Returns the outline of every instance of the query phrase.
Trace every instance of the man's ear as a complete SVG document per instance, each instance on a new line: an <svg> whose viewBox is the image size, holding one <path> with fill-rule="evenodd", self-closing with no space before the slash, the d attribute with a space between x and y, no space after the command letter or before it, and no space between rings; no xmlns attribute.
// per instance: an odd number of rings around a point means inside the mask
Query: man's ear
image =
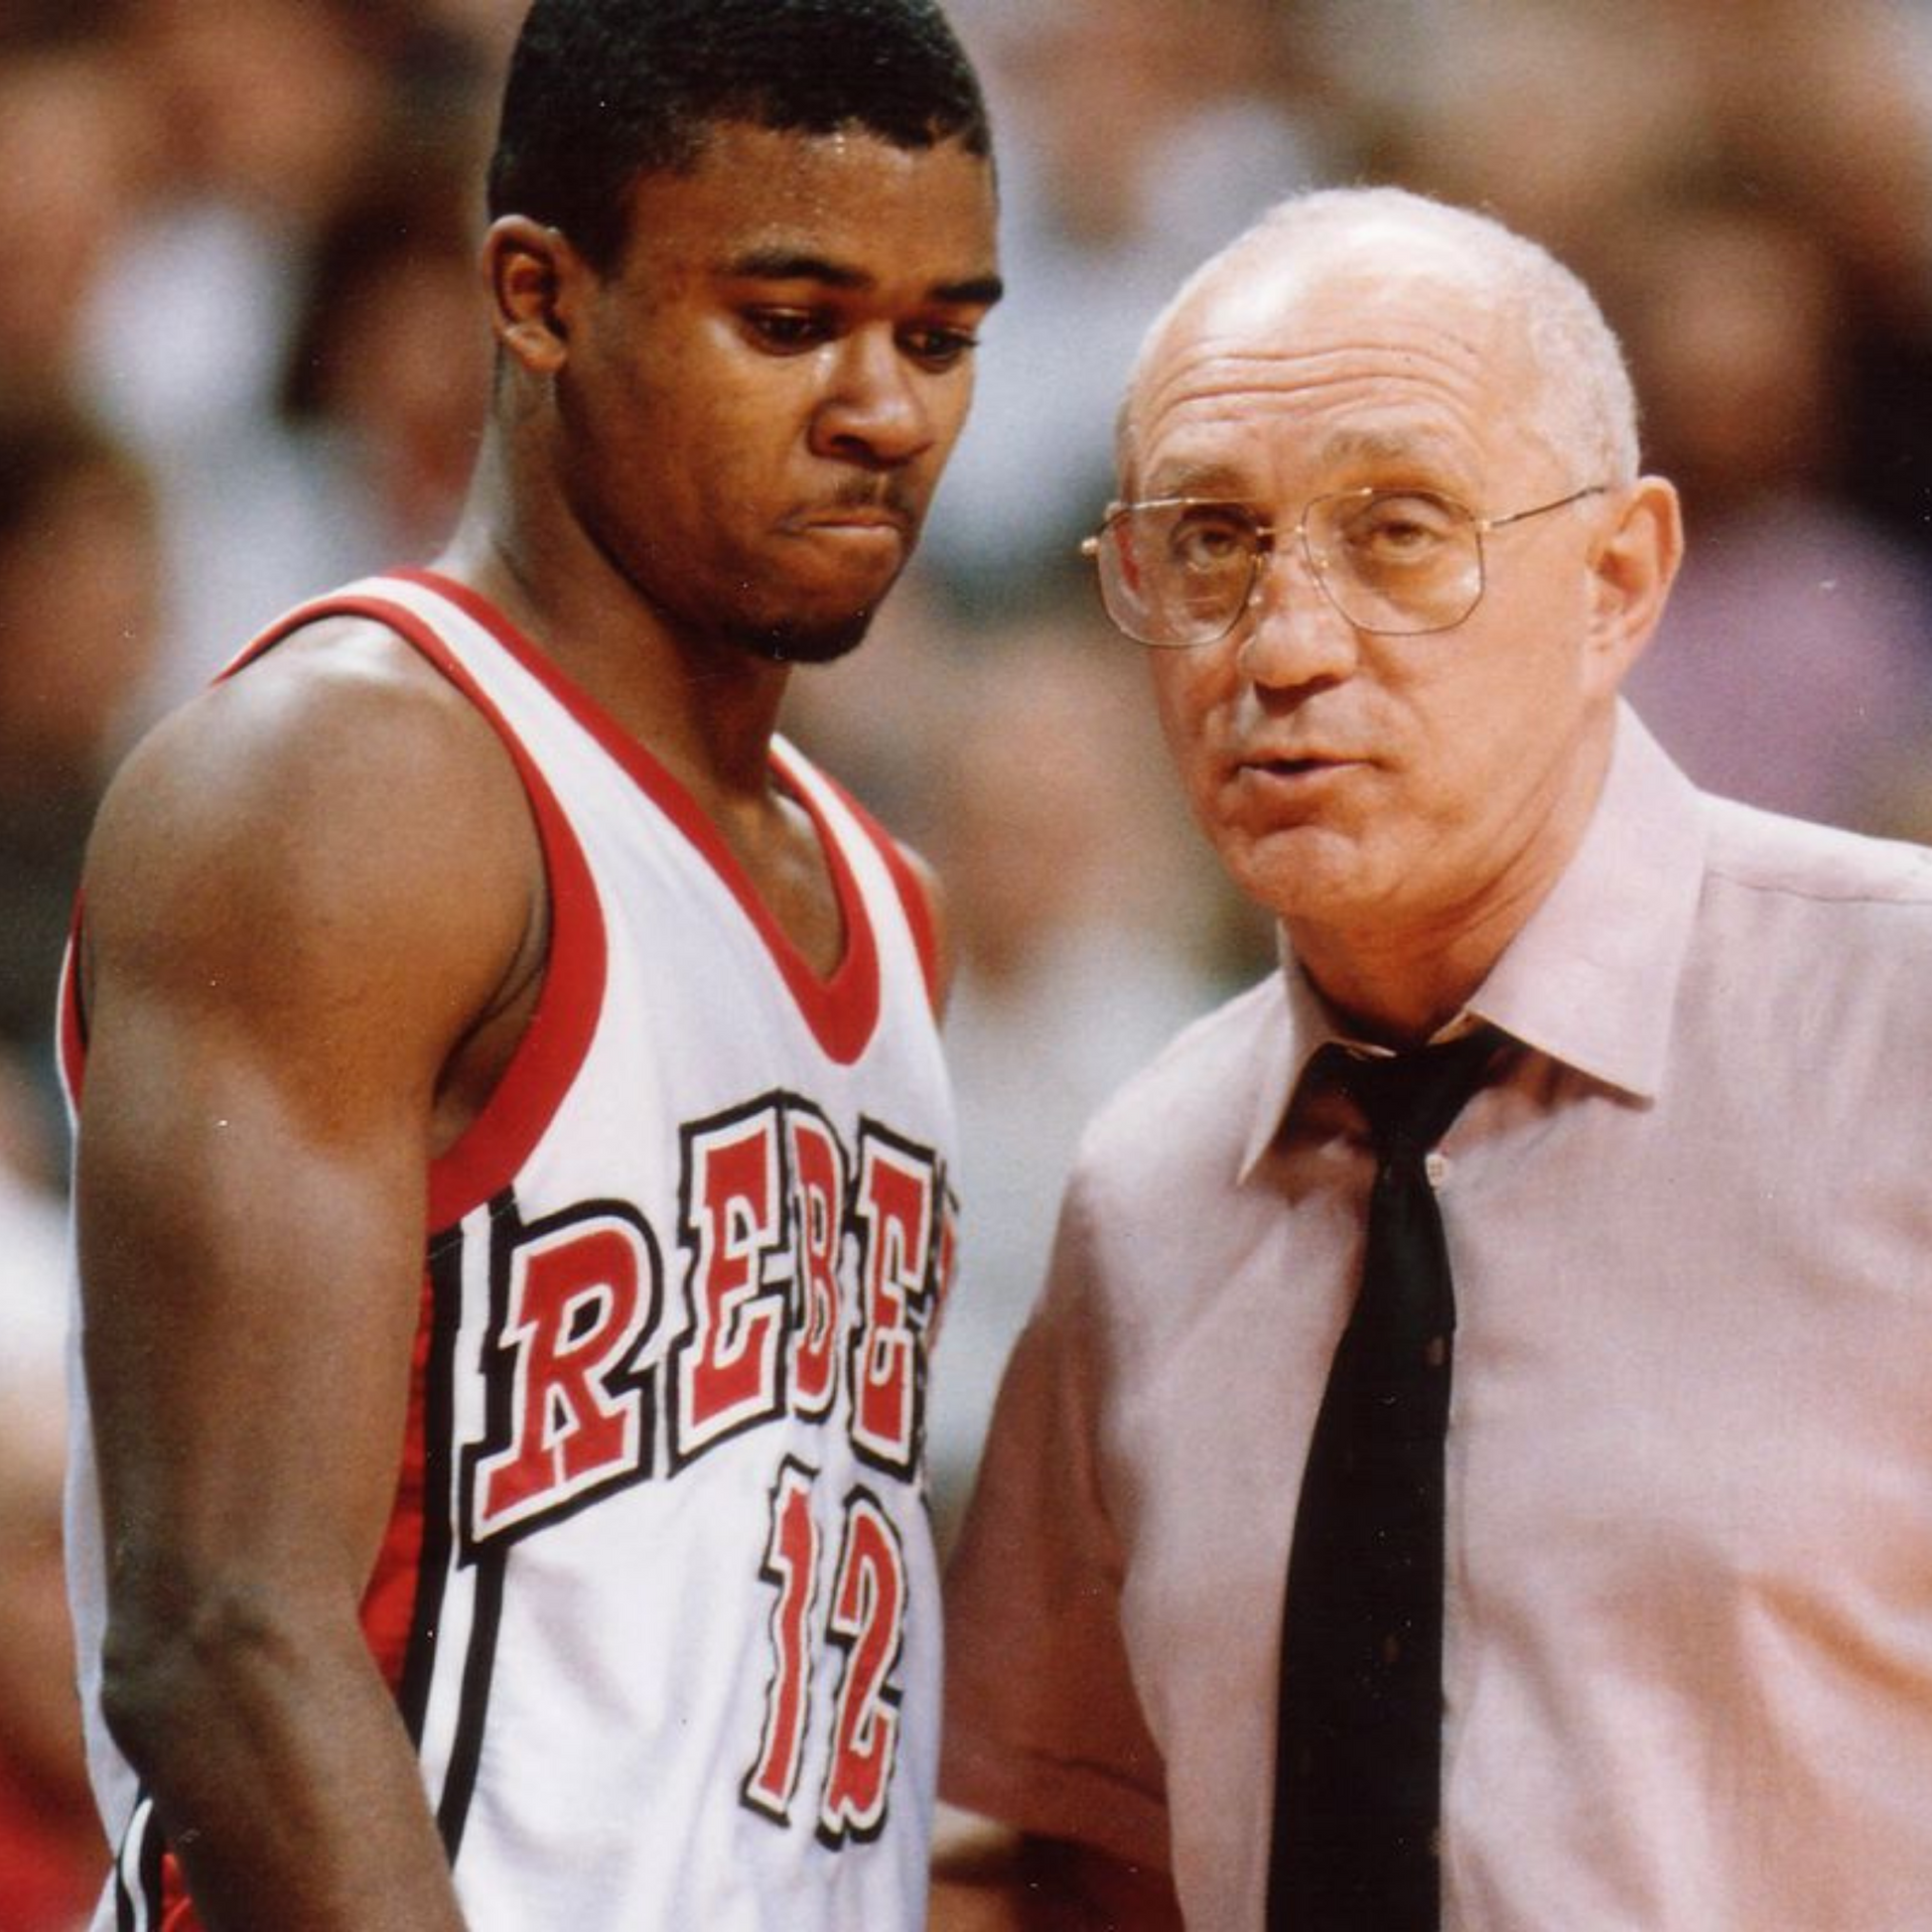
<svg viewBox="0 0 1932 1932"><path fill-rule="evenodd" d="M493 327L500 348L515 362L533 374L554 375L567 357L575 287L587 268L562 231L515 213L492 221L483 240L482 263L490 298Z"/></svg>
<svg viewBox="0 0 1932 1932"><path fill-rule="evenodd" d="M1590 555L1588 655L1594 683L1614 692L1646 647L1661 618L1684 549L1681 510L1675 486L1661 477L1646 476L1615 495L1620 499L1613 519L1607 523Z"/></svg>

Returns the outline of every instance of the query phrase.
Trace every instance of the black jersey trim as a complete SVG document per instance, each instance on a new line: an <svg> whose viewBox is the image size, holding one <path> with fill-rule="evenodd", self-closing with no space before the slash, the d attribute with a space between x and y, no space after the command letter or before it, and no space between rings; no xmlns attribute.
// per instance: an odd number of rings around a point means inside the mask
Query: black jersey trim
<svg viewBox="0 0 1932 1932"><path fill-rule="evenodd" d="M431 1241L426 1262L431 1304L431 1336L423 1396L424 1452L422 1525L416 1595L397 1695L399 1709L412 1742L421 1747L436 1660L438 1638L450 1571L455 1507L453 1440L455 1401L455 1351L461 1328L465 1237L460 1225Z"/></svg>
<svg viewBox="0 0 1932 1932"><path fill-rule="evenodd" d="M435 1818L452 1867L456 1865L479 1775L503 1608L508 1548L500 1547L480 1552L470 1571L472 1599L469 1639L463 1663L457 1723ZM452 1534L458 1504L454 1458L444 1451L441 1471L444 1537ZM492 1237L489 1244L490 1298L494 1307L503 1286L497 1277L508 1268L509 1244ZM514 1188L506 1188L489 1203L489 1224L493 1230L504 1218L518 1219ZM449 1399L454 1362L445 1357L445 1399ZM449 1550L445 1549L442 1575L449 1575ZM446 1427L441 1440L447 1446L454 1432ZM453 1321L449 1332L452 1344L459 1327Z"/></svg>

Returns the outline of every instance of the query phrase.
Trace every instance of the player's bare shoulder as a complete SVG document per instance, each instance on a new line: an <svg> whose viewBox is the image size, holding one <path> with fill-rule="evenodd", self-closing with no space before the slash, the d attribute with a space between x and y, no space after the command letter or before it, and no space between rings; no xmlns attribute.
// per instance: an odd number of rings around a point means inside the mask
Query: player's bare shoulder
<svg viewBox="0 0 1932 1932"><path fill-rule="evenodd" d="M544 911L541 850L517 774L491 728L471 703L404 641L372 621L336 618L298 631L159 725L128 758L102 806L83 873L83 995L96 1014L121 986L270 1031L333 1036L345 1055L378 1014L401 1060L420 1055L433 1071L540 953Z"/></svg>

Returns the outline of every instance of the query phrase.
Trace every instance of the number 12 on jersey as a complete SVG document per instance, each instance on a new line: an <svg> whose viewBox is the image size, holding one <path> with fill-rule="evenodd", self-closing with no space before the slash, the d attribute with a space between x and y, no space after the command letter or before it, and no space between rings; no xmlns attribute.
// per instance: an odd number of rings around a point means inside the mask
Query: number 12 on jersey
<svg viewBox="0 0 1932 1932"><path fill-rule="evenodd" d="M898 1734L900 1690L894 1677L900 1653L907 1590L903 1554L897 1529L877 1497L862 1484L847 1493L824 1618L827 1640L844 1653L817 1812L816 1836L829 1847L877 1838L885 1823ZM770 1531L760 1578L776 1591L770 1623L772 1662L759 1755L741 1790L746 1804L778 1823L787 1825L801 1776L811 1705L815 1626L822 1538L812 1506L813 1469L786 1456L773 1486Z"/></svg>

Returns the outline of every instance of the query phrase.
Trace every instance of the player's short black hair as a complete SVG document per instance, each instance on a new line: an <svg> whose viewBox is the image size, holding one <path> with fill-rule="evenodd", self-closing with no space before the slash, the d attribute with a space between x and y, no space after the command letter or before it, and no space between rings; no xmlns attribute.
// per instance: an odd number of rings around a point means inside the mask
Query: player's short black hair
<svg viewBox="0 0 1932 1932"><path fill-rule="evenodd" d="M695 163L709 128L724 121L815 134L856 126L902 148L924 148L956 136L972 153L990 156L992 134L975 70L935 0L535 0L513 51L487 183L488 214L523 213L561 229L595 265L610 266L623 246L626 193L640 174L686 170Z"/></svg>

